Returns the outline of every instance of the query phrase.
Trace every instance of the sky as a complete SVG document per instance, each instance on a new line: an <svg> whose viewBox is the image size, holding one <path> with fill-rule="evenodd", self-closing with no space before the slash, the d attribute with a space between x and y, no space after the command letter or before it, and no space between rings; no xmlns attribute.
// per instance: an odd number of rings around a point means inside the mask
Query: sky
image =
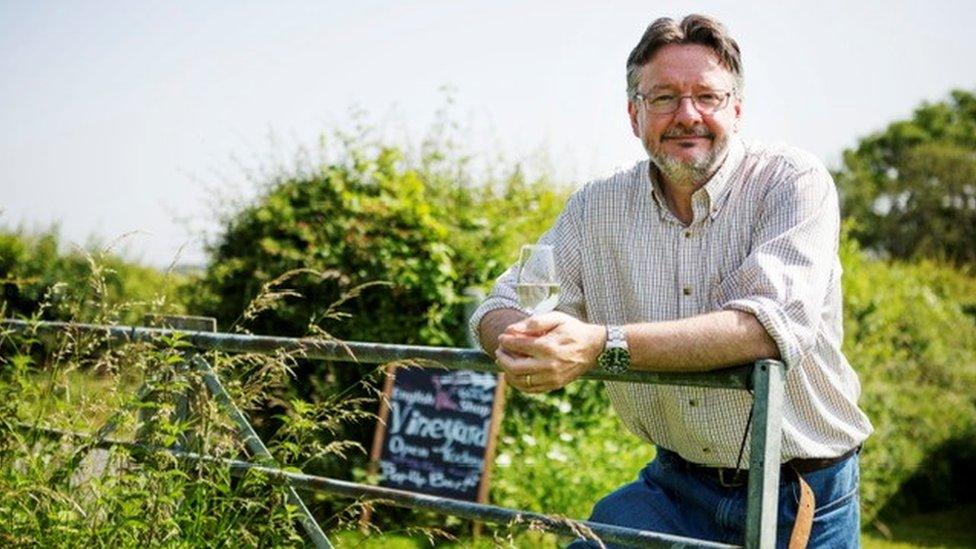
<svg viewBox="0 0 976 549"><path fill-rule="evenodd" d="M787 143L812 151L830 167L838 167L841 151L896 119L908 118L921 101L942 101L953 88L976 89L975 1L918 1L636 2L421 1L403 2L196 2L0 1L0 228L40 231L56 223L67 244L114 243L126 258L153 266L204 264L204 241L220 230L214 205L251 199L257 191L263 168L288 164L301 148L314 148L321 135L353 126L356 111L397 139L418 141L450 97L450 117L463 127L468 148L479 155L529 162L544 156L557 179L577 186L643 159L646 155L627 125L624 75L625 58L653 18L699 12L720 18L741 46L745 76L744 138Z"/></svg>

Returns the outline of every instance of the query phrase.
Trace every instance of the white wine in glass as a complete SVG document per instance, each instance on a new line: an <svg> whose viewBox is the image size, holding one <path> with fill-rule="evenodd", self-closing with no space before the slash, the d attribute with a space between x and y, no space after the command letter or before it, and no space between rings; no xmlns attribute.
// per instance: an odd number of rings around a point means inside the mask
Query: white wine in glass
<svg viewBox="0 0 976 549"><path fill-rule="evenodd" d="M517 275L516 290L520 305L531 314L542 314L554 310L558 302L560 286L556 273L553 249L551 245L526 245L521 248L519 260L517 265L518 271Z"/></svg>

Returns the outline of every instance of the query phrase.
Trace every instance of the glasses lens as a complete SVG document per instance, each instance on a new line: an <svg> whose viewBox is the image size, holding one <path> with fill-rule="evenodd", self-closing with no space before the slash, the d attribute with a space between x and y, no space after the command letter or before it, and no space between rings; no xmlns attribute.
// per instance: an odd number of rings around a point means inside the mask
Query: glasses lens
<svg viewBox="0 0 976 549"><path fill-rule="evenodd" d="M726 106L730 97L730 92L707 91L688 96L682 96L670 94L663 94L648 96L639 96L648 111L654 114L670 114L676 112L680 106L681 101L685 98L691 99L695 108L702 114L712 114Z"/></svg>
<svg viewBox="0 0 976 549"><path fill-rule="evenodd" d="M694 100L696 108L701 112L705 114L710 114L722 108L729 95L716 92L704 92L695 95Z"/></svg>
<svg viewBox="0 0 976 549"><path fill-rule="evenodd" d="M674 95L663 94L645 97L645 104L647 108L651 113L660 114L664 114L674 112L677 108L681 99L678 95Z"/></svg>

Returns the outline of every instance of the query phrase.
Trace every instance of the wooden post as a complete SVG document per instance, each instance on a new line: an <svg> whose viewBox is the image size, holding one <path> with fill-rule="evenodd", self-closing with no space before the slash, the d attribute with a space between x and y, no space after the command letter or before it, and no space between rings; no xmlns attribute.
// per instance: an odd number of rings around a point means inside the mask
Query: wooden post
<svg viewBox="0 0 976 549"><path fill-rule="evenodd" d="M389 417L390 409L389 404L394 384L396 367L391 365L387 367L385 382L379 409L377 427L374 432L374 436L367 471L368 476L372 476L377 474L383 446L383 441L385 437L387 421ZM360 530L365 531L371 519L372 513L372 507L366 507L363 512L360 518Z"/></svg>
<svg viewBox="0 0 976 549"><path fill-rule="evenodd" d="M490 480L497 444L498 435L503 417L506 383L503 375L496 375L497 384L494 395L492 417L488 435L488 443L485 451L483 473L480 481L477 499L478 503L487 504L489 499ZM482 533L483 523L476 520L473 524L473 537L478 538Z"/></svg>

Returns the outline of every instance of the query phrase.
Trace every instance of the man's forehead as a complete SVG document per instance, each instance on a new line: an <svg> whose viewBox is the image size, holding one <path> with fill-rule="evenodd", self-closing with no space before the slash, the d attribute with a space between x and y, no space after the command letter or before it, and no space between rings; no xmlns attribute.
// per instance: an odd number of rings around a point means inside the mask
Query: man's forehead
<svg viewBox="0 0 976 549"><path fill-rule="evenodd" d="M641 70L641 82L646 89L655 88L692 87L696 86L715 87L731 87L736 82L733 74L721 64L716 53L707 47L695 44L673 44L662 47Z"/></svg>

